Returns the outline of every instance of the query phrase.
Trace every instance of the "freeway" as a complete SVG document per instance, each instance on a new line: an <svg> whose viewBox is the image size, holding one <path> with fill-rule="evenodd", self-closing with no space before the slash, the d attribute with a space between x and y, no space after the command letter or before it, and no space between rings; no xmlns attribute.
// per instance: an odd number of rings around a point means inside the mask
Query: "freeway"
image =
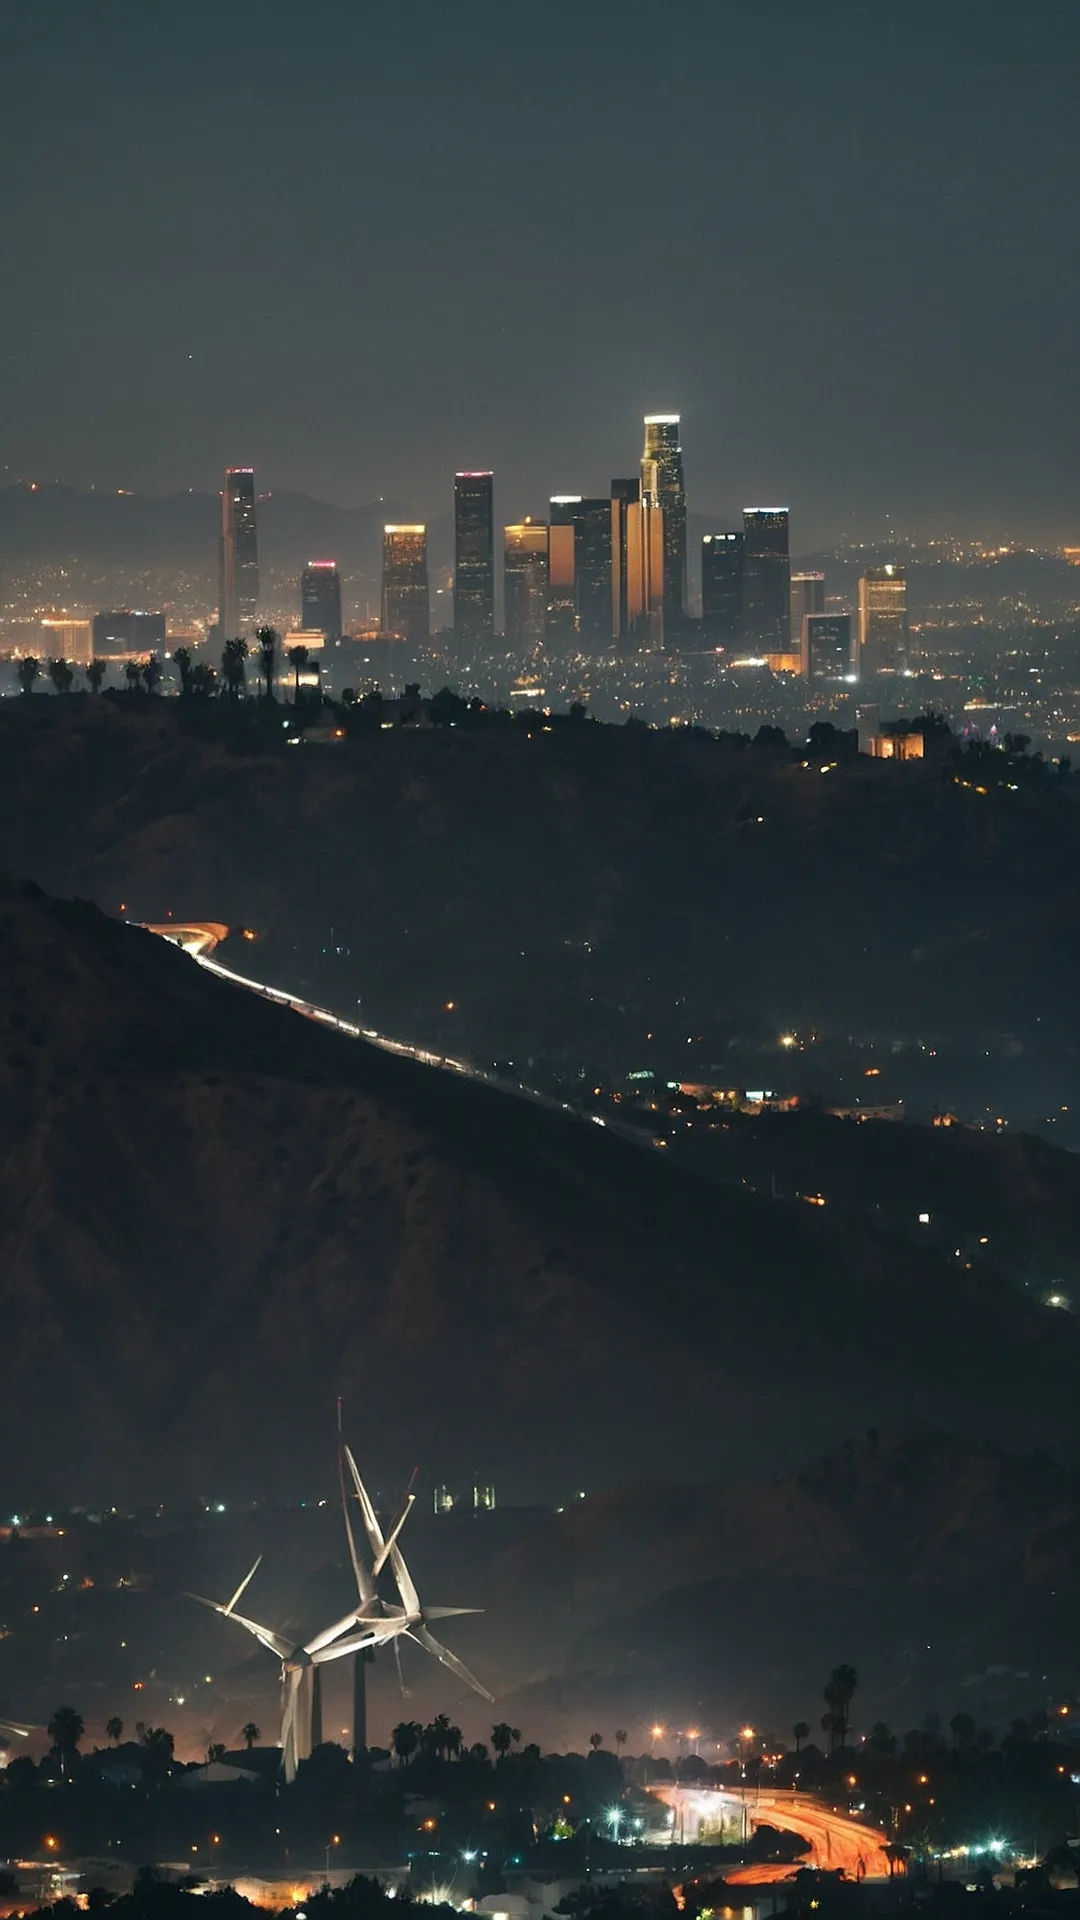
<svg viewBox="0 0 1080 1920"><path fill-rule="evenodd" d="M801 1834L810 1845L806 1863L822 1870L842 1869L849 1879L886 1877L885 1833L805 1793L733 1788L697 1788L660 1785L649 1791L672 1808L677 1833L688 1839L726 1829L739 1833L745 1824L751 1832L761 1824ZM724 1878L746 1882L782 1878L794 1871L790 1866L761 1869L747 1866L726 1874Z"/></svg>
<svg viewBox="0 0 1080 1920"><path fill-rule="evenodd" d="M262 983L224 966L211 956L231 930L223 923L211 922L136 924L180 947L201 966L221 978L283 1006L352 1039L361 1039L382 1049L430 1067L454 1073L554 1111L583 1118L569 1103L558 1101L522 1083L491 1074L453 1056L418 1047L334 1015L330 1010L288 992ZM621 1135L638 1146L654 1144L651 1137L634 1128L590 1114L591 1123Z"/></svg>

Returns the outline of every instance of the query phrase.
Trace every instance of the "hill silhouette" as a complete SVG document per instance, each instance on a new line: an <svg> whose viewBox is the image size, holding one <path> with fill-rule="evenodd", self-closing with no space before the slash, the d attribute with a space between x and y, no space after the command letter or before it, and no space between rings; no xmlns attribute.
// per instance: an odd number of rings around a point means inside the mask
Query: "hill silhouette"
<svg viewBox="0 0 1080 1920"><path fill-rule="evenodd" d="M997 1283L816 1214L717 1186L583 1122L341 1037L216 979L157 937L11 880L0 891L0 963L7 988L0 1053L0 1255L7 1362L0 1435L9 1498L96 1502L305 1489L324 1460L327 1410L339 1390L362 1411L364 1456L400 1477L402 1459L423 1459L436 1479L482 1467L514 1492L554 1496L648 1468L662 1437L700 1476L784 1463L859 1428L919 1418L1021 1441L1069 1438L1070 1402L1045 1394L1045 1379L1070 1373L1076 1330Z"/></svg>

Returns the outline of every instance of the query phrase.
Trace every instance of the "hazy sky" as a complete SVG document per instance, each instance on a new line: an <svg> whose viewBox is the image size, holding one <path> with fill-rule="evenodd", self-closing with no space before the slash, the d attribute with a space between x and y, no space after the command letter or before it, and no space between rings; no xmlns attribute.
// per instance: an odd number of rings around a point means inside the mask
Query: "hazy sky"
<svg viewBox="0 0 1080 1920"><path fill-rule="evenodd" d="M225 461L255 461L262 486L291 486L354 505L384 493L424 516L445 510L454 466L494 465L506 519L562 490L596 491L636 464L643 410L681 409L691 507L715 513L764 496L791 501L799 544L886 525L1080 537L1077 455L1080 151L1075 98L1080 19L1077 0L737 0L571 0L549 6L393 0L4 0L0 81L4 294L0 309L0 462L13 475L150 489L214 485Z"/></svg>

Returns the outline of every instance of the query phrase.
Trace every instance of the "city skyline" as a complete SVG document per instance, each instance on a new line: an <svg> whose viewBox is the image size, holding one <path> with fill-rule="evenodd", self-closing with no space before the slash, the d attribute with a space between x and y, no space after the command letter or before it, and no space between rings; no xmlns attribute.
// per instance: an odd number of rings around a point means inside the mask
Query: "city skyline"
<svg viewBox="0 0 1080 1920"><path fill-rule="evenodd" d="M1080 21L1058 8L1019 20L1000 3L868 17L830 0L810 11L684 7L670 23L599 0L579 26L570 64L480 0L448 17L423 3L407 36L391 20L319 0L304 15L268 0L256 38L200 0L151 22L122 0L93 9L62 0L48 10L20 8L7 40L10 104L0 138L17 189L7 240L15 294L0 318L0 464L7 472L158 493L197 485L243 448L254 463L300 490L355 504L383 493L430 521L443 471L491 467L503 474L508 523L576 477L586 496L607 482L593 450L616 443L619 421L668 404L696 425L686 484L703 511L720 513L754 498L788 500L810 548L884 524L1068 538L1080 521L1069 421L1080 396L1070 334L1077 270L1067 246L1075 165L1068 84ZM336 54L305 138L270 142L255 133L292 110L297 64L321 38ZM641 135L661 93L673 167L640 167ZM350 133L356 76L377 74L360 165ZM217 159L227 139L259 152L221 194ZM544 178L543 203L521 220L522 182ZM463 178L480 182L482 215L460 191ZM372 163L385 176L387 201L370 191ZM291 269L292 237L302 238L304 273ZM635 178L634 194L610 196L617 177ZM46 89L51 139L38 137Z"/></svg>

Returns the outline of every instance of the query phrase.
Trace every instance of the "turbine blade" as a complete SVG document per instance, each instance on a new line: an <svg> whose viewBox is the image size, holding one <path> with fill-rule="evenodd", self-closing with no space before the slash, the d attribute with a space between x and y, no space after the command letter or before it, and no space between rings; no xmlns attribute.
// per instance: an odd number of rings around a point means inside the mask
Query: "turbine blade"
<svg viewBox="0 0 1080 1920"><path fill-rule="evenodd" d="M409 1691L405 1686L402 1669L400 1645L400 1636L394 1636L393 1647L399 1685L403 1697L408 1697Z"/></svg>
<svg viewBox="0 0 1080 1920"><path fill-rule="evenodd" d="M396 1544L405 1522L415 1502L416 1496L410 1492L407 1496L405 1506L384 1547L375 1560L373 1569L374 1575L378 1575Z"/></svg>
<svg viewBox="0 0 1080 1920"><path fill-rule="evenodd" d="M343 1450L340 1435L341 1408L339 1399L338 1407L339 1435L338 1468L339 1484L349 1552L359 1599L366 1603L375 1597L374 1582L358 1553L345 1484Z"/></svg>
<svg viewBox="0 0 1080 1920"><path fill-rule="evenodd" d="M493 1703L494 1697L458 1658L439 1642L421 1622L417 1627L409 1629L409 1635L480 1696Z"/></svg>
<svg viewBox="0 0 1080 1920"><path fill-rule="evenodd" d="M331 1626L317 1634L305 1644L305 1651L309 1654L314 1654L328 1647L343 1634L358 1624L357 1614L355 1610Z"/></svg>
<svg viewBox="0 0 1080 1920"><path fill-rule="evenodd" d="M373 1558L383 1551L385 1544L384 1537L376 1514L349 1447L345 1446L343 1451L353 1480Z"/></svg>
<svg viewBox="0 0 1080 1920"><path fill-rule="evenodd" d="M282 1660L286 1659L293 1650L293 1643L258 1623L235 1612L230 1612L226 1604L216 1602L189 1591L186 1596L240 1625L269 1650L273 1652Z"/></svg>
<svg viewBox="0 0 1080 1920"><path fill-rule="evenodd" d="M263 1555L260 1554L252 1567L223 1609L225 1614L231 1615L236 1605L260 1566Z"/></svg>
<svg viewBox="0 0 1080 1920"><path fill-rule="evenodd" d="M399 1547L395 1544L390 1550L389 1557L392 1570L406 1613L412 1616L421 1616L421 1607L418 1593Z"/></svg>
<svg viewBox="0 0 1080 1920"><path fill-rule="evenodd" d="M26 1739L30 1734L30 1730L9 1721L3 1720L0 1723L0 1730L5 1734Z"/></svg>
<svg viewBox="0 0 1080 1920"><path fill-rule="evenodd" d="M483 1613L484 1609L473 1607L436 1606L424 1608L424 1620L439 1619Z"/></svg>
<svg viewBox="0 0 1080 1920"><path fill-rule="evenodd" d="M366 1650L385 1643L386 1637L370 1630L330 1644L314 1652L311 1657L313 1665L320 1665L354 1652Z"/></svg>

